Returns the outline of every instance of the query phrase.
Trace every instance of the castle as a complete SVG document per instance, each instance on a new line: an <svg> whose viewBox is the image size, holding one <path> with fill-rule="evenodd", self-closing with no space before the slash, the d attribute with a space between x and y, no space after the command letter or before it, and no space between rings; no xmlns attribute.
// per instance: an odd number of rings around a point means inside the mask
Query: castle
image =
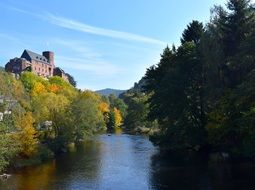
<svg viewBox="0 0 255 190"><path fill-rule="evenodd" d="M68 77L64 71L58 67L55 67L54 58L54 53L50 51L46 51L42 52L42 55L33 52L28 50L24 50L20 58L16 58L10 59L10 60L5 66L5 71L13 73L19 75L23 72L26 71L30 71L37 75L42 77L45 78L49 78L53 76L58 76L62 78L67 81L68 81Z"/></svg>

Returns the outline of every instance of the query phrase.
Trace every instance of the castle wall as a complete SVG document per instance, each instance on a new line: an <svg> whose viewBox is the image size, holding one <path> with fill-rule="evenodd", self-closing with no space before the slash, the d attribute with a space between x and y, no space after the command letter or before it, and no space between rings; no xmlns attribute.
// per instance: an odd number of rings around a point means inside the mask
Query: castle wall
<svg viewBox="0 0 255 190"><path fill-rule="evenodd" d="M53 74L54 66L49 64L46 64L42 62L34 60L33 59L31 64L32 66L32 72L40 76L46 77L50 77L54 75Z"/></svg>
<svg viewBox="0 0 255 190"><path fill-rule="evenodd" d="M68 77L67 76L64 72L64 71L57 67L54 69L53 75L56 76L58 76L62 78L66 81L68 81Z"/></svg>
<svg viewBox="0 0 255 190"><path fill-rule="evenodd" d="M5 69L7 72L11 72L16 74L20 74L25 68L31 65L30 62L29 62L24 59L19 58L16 58L12 59L6 64Z"/></svg>

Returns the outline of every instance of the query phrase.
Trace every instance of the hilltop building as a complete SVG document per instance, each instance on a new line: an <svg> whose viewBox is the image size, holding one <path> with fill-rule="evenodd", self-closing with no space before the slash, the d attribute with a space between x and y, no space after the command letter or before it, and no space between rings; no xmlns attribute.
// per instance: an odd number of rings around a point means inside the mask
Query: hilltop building
<svg viewBox="0 0 255 190"><path fill-rule="evenodd" d="M66 73L64 72L65 71L58 67L55 67L53 71L53 76L58 76L64 79L64 80L68 81L68 77Z"/></svg>
<svg viewBox="0 0 255 190"><path fill-rule="evenodd" d="M5 66L5 71L20 75L22 72L26 71L30 71L37 75L42 77L47 78L54 76L59 76L63 78L64 80L68 81L68 77L67 76L63 70L57 67L55 67L54 58L54 53L50 51L46 51L42 52L42 55L33 52L25 49L20 58L15 57L17 58L10 59L10 60Z"/></svg>

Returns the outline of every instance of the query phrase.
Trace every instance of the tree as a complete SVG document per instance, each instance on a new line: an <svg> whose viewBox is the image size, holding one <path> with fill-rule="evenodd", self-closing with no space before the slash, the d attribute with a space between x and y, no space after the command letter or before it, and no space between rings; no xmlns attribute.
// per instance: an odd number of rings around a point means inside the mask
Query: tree
<svg viewBox="0 0 255 190"><path fill-rule="evenodd" d="M120 111L116 108L114 106L114 108L110 110L109 115L109 122L107 124L108 130L111 130L121 126L122 124L122 119L123 121Z"/></svg>
<svg viewBox="0 0 255 190"><path fill-rule="evenodd" d="M118 109L120 112L122 117L125 118L126 114L127 114L126 111L127 108L126 105L122 99L116 97L115 95L111 94L110 94L108 98L109 100L110 108L113 109L114 109L114 107Z"/></svg>
<svg viewBox="0 0 255 190"><path fill-rule="evenodd" d="M250 5L250 0L229 0L227 4L227 8L228 8L230 12L227 16L227 18L226 22L223 26L224 30L224 51L227 57L228 56L233 56L237 53L241 43L245 40L245 39L249 33L252 26L252 20L255 14L251 12Z"/></svg>
<svg viewBox="0 0 255 190"><path fill-rule="evenodd" d="M123 121L120 111L116 108L114 107L113 111L115 119L114 118L115 124L114 125L115 127L119 127L123 124L122 121Z"/></svg>
<svg viewBox="0 0 255 190"><path fill-rule="evenodd" d="M31 112L29 112L24 115L22 115L18 118L16 120L16 125L19 132L16 135L17 140L20 144L21 148L20 153L21 155L28 158L34 154L36 153L38 144L37 133L34 127L33 126L34 120Z"/></svg>
<svg viewBox="0 0 255 190"><path fill-rule="evenodd" d="M204 32L203 24L201 22L197 21L192 21L187 27L187 29L185 29L182 35L181 42L183 45L186 42L192 42L196 44L198 44L199 43L202 36Z"/></svg>
<svg viewBox="0 0 255 190"><path fill-rule="evenodd" d="M232 156L251 158L255 158L254 150L253 148L255 143L254 134L254 98L253 87L255 64L253 43L254 44L255 9L251 7L250 1L246 0L229 0L227 4L228 11L218 5L213 8L210 22L209 22L204 29L202 23L193 21L184 31L181 39L182 43L177 50L166 48L158 65L153 66L147 70L145 77L146 81L144 89L148 97L149 109L148 118L158 120L160 127L160 133L151 136L153 142L175 151L194 150L198 151L205 147L210 147L215 151L225 151L231 153Z"/></svg>
<svg viewBox="0 0 255 190"><path fill-rule="evenodd" d="M68 73L66 73L66 74L68 78L69 83L74 87L76 87L77 83L74 78L73 76Z"/></svg>
<svg viewBox="0 0 255 190"><path fill-rule="evenodd" d="M185 149L199 149L205 144L204 139L200 137L204 132L204 126L205 120L203 95L201 92L203 89L202 76L203 78L203 67L200 59L197 45L193 42L186 42L177 49L176 52L172 52L165 49L164 52L171 52L166 54L164 53L158 66L146 72L147 85L145 85L145 90L152 95L148 99L150 111L149 110L149 117L153 120L158 119L161 129L161 137L158 139L154 138L156 143L168 145L173 150L182 148ZM170 54L166 60L163 56Z"/></svg>
<svg viewBox="0 0 255 190"><path fill-rule="evenodd" d="M0 172L1 172L10 164L11 160L13 160L17 155L19 151L19 145L18 143L12 135L7 133L6 128L7 128L3 122L0 122Z"/></svg>
<svg viewBox="0 0 255 190"><path fill-rule="evenodd" d="M71 113L73 117L73 121L75 130L76 141L82 139L88 135L92 134L96 132L105 128L104 117L102 112L100 111L99 106L101 102L101 100L100 96L95 93L91 91L84 91L75 98L70 107L71 109Z"/></svg>
<svg viewBox="0 0 255 190"><path fill-rule="evenodd" d="M137 127L150 127L152 126L150 122L148 122L148 119L147 119L149 111L148 97L149 96L144 93L140 92L133 92L132 90L125 93L123 98L127 106L127 115L124 120L124 125L129 129L134 129Z"/></svg>
<svg viewBox="0 0 255 190"><path fill-rule="evenodd" d="M104 117L104 122L107 124L109 121L110 108L109 104L105 102L101 102L99 105L99 109L103 115Z"/></svg>

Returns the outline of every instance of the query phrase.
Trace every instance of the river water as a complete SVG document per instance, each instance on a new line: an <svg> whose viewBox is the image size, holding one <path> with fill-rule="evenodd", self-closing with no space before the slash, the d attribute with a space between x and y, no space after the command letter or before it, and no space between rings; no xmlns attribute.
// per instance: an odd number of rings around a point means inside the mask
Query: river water
<svg viewBox="0 0 255 190"><path fill-rule="evenodd" d="M215 189L219 190L236 189L255 189L255 167L248 164L244 164L236 166L231 166L226 164L220 165L201 164L200 162L186 162L181 159L176 158L170 159L162 159L159 155L157 148L152 145L148 138L144 136L121 134L108 135L98 135L94 138L85 142L82 146L71 148L69 153L62 155L56 159L37 166L27 167L14 172L9 180L0 182L0 189L7 190L81 190L89 189L110 190L119 190L176 189L183 189L206 190Z"/></svg>

